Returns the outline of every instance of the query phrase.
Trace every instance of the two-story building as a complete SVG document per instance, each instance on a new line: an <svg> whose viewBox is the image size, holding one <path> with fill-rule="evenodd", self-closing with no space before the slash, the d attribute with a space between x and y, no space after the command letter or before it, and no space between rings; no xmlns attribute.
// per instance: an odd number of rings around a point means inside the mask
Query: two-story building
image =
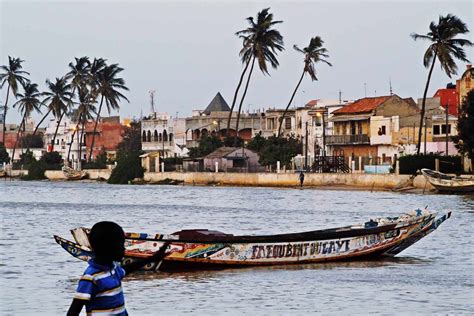
<svg viewBox="0 0 474 316"><path fill-rule="evenodd" d="M193 110L191 117L186 118L185 127L186 125L186 142L188 148L198 146L198 143L201 138L210 135L216 135L222 137L228 134L232 136L237 135L245 141L250 140L253 136L261 131L262 122L265 118L262 114L257 112L253 113L240 113L239 130L236 132L236 124L237 112L232 113L232 118L230 124L229 131L227 131L227 124L230 108L225 100L219 92L204 110Z"/></svg>
<svg viewBox="0 0 474 316"><path fill-rule="evenodd" d="M382 161L389 162L400 152L400 133L402 129L407 129L417 122L413 119L419 112L417 105L411 98L403 99L396 95L391 96L371 97L360 99L341 108L333 112L333 116L328 120L334 123L333 134L326 137L326 142L332 151L336 150L344 153L344 156L379 157Z"/></svg>
<svg viewBox="0 0 474 316"><path fill-rule="evenodd" d="M179 157L187 155L186 140L185 119L175 118L172 117L166 113L158 113L154 112L147 117L141 119L142 146L142 150L146 152L158 152L160 156L165 158L178 156Z"/></svg>

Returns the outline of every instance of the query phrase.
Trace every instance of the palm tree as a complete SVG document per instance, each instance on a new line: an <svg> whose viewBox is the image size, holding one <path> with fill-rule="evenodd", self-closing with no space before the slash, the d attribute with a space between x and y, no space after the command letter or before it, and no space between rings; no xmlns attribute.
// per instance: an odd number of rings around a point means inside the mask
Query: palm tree
<svg viewBox="0 0 474 316"><path fill-rule="evenodd" d="M71 91L71 84L68 83L66 77L56 78L56 80L53 84L48 78L46 81L49 91L43 93L46 97L43 103L48 103L47 106L48 108L58 120L54 135L53 136L51 144L52 146L52 151L54 151L54 145L57 134L61 121L63 117L70 107L73 101L72 102L73 95Z"/></svg>
<svg viewBox="0 0 474 316"><path fill-rule="evenodd" d="M18 93L17 97L21 98L12 106L14 107L18 106L19 113L22 113L22 120L17 133L17 137L13 148L12 157L14 157L16 148L20 137L21 128L25 129L26 121L33 111L41 113L40 107L42 102L40 100L41 94L38 90L38 85L34 83L27 82L24 86L24 94ZM29 143L28 146L29 149Z"/></svg>
<svg viewBox="0 0 474 316"><path fill-rule="evenodd" d="M23 85L30 81L24 76L30 74L27 72L22 70L22 64L24 61L19 58L13 58L9 56L9 62L8 66L2 65L0 68L3 72L0 75L0 89L7 83L7 89L6 100L4 105L3 118L4 122L3 127L2 139L1 143L4 143L5 139L6 127L6 117L8 105L10 90L12 91L14 96L16 96L18 92L18 85L19 83Z"/></svg>
<svg viewBox="0 0 474 316"><path fill-rule="evenodd" d="M312 81L317 80L315 66L316 62L323 62L330 66L333 66L327 60L323 59L329 57L327 54L327 49L322 46L324 42L319 36L311 38L308 47L301 49L296 45L293 46L296 51L304 54L304 64L303 71L290 99L290 100L280 120L278 131L278 137L280 137L282 125L286 114L302 81L306 73L308 73Z"/></svg>
<svg viewBox="0 0 474 316"><path fill-rule="evenodd" d="M241 108L246 95L256 59L260 69L264 75L269 74L267 66L268 61L274 70L278 67L279 63L276 57L277 53L283 50L283 38L279 32L271 27L277 24L282 23L282 21L273 21L273 14L268 13L269 7L259 12L255 22L253 17L248 17L247 20L250 25L247 29L238 32L235 34L243 40L243 47L240 52L240 55L243 61L249 62L251 59L251 66L243 94L238 108L236 124L236 132L238 137L238 131ZM237 137L234 138L234 145L236 147Z"/></svg>
<svg viewBox="0 0 474 316"><path fill-rule="evenodd" d="M410 36L415 40L422 39L427 40L431 43L424 55L423 63L426 68L430 67L424 91L420 116L420 124L418 134L418 142L417 155L420 154L422 128L424 119L426 98L431 77L436 59L440 60L439 61L442 69L450 79L452 75L457 73L457 67L454 58L458 59L465 62L469 62L462 47L466 46L468 47L474 45L468 40L455 37L460 34L465 34L469 32L467 25L460 19L453 15L449 14L446 16L439 16L438 25L434 21L429 24L430 31L424 35L414 33Z"/></svg>
<svg viewBox="0 0 474 316"><path fill-rule="evenodd" d="M93 118L92 114L95 113L96 109L95 107L96 97L86 86L83 86L78 88L79 105L74 114L73 118L77 123L74 129L68 151L67 160L69 162L70 153L75 134L76 134L81 126L81 131L78 142L79 148L79 155L78 159L80 160L82 149L81 145L83 136L85 123L89 120L92 120Z"/></svg>
<svg viewBox="0 0 474 316"><path fill-rule="evenodd" d="M101 94L101 99L95 122L90 151L88 160L91 161L92 157L97 127L104 99L109 114L113 110L120 109L119 102L122 99L129 101L119 90L123 90L127 91L129 90L125 85L124 79L116 76L124 69L115 64L114 64L103 67L100 71L97 72L96 88L97 95Z"/></svg>
<svg viewBox="0 0 474 316"><path fill-rule="evenodd" d="M75 65L73 62L69 63L70 71L65 75L66 79L71 79L72 93L74 95L76 90L79 86L85 82L89 81L90 75L90 68L91 64L88 56L83 56L85 57L75 58ZM51 113L52 109L48 109L48 110L36 126L34 130L33 135L35 135L39 127L50 113Z"/></svg>

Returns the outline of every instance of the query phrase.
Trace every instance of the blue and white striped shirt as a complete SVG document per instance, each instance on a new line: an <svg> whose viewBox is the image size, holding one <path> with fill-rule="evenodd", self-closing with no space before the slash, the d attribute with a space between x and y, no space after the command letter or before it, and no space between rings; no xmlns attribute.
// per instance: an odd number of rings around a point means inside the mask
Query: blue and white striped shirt
<svg viewBox="0 0 474 316"><path fill-rule="evenodd" d="M121 281L125 274L125 270L118 264L114 263L112 268L95 263L91 258L89 265L80 279L74 298L87 301L85 304L87 315L127 315L123 293L121 285Z"/></svg>

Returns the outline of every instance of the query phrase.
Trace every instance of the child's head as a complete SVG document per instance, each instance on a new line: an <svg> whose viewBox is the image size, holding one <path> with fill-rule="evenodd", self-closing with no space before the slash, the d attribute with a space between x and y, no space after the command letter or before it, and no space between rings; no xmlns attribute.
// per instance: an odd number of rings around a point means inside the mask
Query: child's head
<svg viewBox="0 0 474 316"><path fill-rule="evenodd" d="M89 240L94 252L96 257L99 257L104 260L111 261L119 261L123 258L125 249L124 245L125 239L124 232L122 228L117 224L113 222L103 221L95 224L92 228L89 236Z"/></svg>

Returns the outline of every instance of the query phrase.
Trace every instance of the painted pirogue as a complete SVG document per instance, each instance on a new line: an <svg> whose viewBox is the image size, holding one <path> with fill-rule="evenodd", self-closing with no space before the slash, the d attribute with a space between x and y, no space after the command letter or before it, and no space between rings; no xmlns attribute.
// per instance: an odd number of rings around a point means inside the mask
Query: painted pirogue
<svg viewBox="0 0 474 316"><path fill-rule="evenodd" d="M183 230L170 235L134 233L126 233L124 264L140 258L151 256L155 252L167 241L171 242L168 247L166 256L160 264L156 262L145 266L145 270L159 270L192 269L233 266L297 264L356 259L380 256L394 256L413 244L433 231L450 216L451 212L439 217L433 212L426 210L416 210L398 217L388 217L371 220L363 224L337 228L298 233L260 236L238 236L203 229L195 230ZM57 243L73 256L86 261L93 257L88 238L89 229L81 227L71 230L75 243L54 235Z"/></svg>

